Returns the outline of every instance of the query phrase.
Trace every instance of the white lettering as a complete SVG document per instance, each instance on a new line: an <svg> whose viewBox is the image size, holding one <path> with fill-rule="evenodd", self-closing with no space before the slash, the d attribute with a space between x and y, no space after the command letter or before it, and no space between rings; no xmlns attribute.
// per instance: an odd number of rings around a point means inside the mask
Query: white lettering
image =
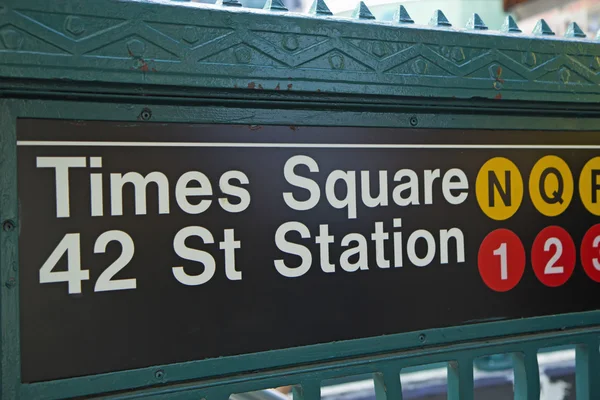
<svg viewBox="0 0 600 400"><path fill-rule="evenodd" d="M69 175L69 168L77 168L86 167L86 157L36 157L36 164L37 168L55 168L55 174L56 208L56 218L67 218L70 216Z"/></svg>
<svg viewBox="0 0 600 400"><path fill-rule="evenodd" d="M334 243L334 236L329 235L329 226L325 224L326 225L320 225L319 228L320 229L319 234L315 239L315 243L319 244L320 252L320 262L321 268L324 272L329 273L335 272L335 264L331 264L330 260L329 245Z"/></svg>
<svg viewBox="0 0 600 400"><path fill-rule="evenodd" d="M239 213L244 211L249 207L251 200L250 193L245 189L231 184L230 180L236 180L245 185L249 184L249 179L242 171L228 171L221 176L219 183L220 188L223 193L227 195L236 197L240 199L239 204L231 204L227 198L220 198L219 203L224 210L231 213Z"/></svg>
<svg viewBox="0 0 600 400"><path fill-rule="evenodd" d="M469 186L466 174L462 170L455 168L447 171L444 175L442 185L443 196L448 203L454 205L462 204L467 199ZM457 195L453 195L452 191L460 191ZM455 181L454 178L458 178L458 181Z"/></svg>
<svg viewBox="0 0 600 400"><path fill-rule="evenodd" d="M201 238L205 244L214 244L214 239L211 233L205 228L198 226L192 226L181 229L175 236L173 243L173 247L176 254L180 257L186 260L202 263L204 266L204 271L197 275L188 275L185 271L183 266L172 267L173 276L181 283L188 286L197 286L208 282L214 276L216 269L215 260L208 252L202 251L188 247L185 243L186 239L193 236Z"/></svg>
<svg viewBox="0 0 600 400"><path fill-rule="evenodd" d="M296 200L292 192L287 192L283 193L284 200L289 207L295 210L302 211L310 210L318 204L320 197L320 189L317 183L310 179L295 174L295 170L296 166L301 165L308 167L310 172L319 172L318 164L311 158L306 156L294 156L287 161L284 167L284 176L287 182L294 186L306 189L310 195L308 199L303 201Z"/></svg>
<svg viewBox="0 0 600 400"><path fill-rule="evenodd" d="M347 172L339 170L335 170L329 175L326 182L326 196L328 201L334 208L339 209L347 208L348 218L351 219L356 219L357 215L356 196L356 173L352 171ZM345 187L345 198L338 199L335 193L335 187L338 182L343 182Z"/></svg>
<svg viewBox="0 0 600 400"><path fill-rule="evenodd" d="M435 256L436 250L436 245L435 240L432 234L426 230L421 229L412 233L409 237L407 243L407 254L409 259L415 266L419 267L423 267L431 263L431 262ZM419 239L424 239L427 244L427 248L426 255L422 258L417 255L416 250L416 244Z"/></svg>
<svg viewBox="0 0 600 400"><path fill-rule="evenodd" d="M236 270L235 261L235 250L240 249L241 247L241 242L234 239L235 234L234 229L226 229L224 232L224 240L219 243L219 249L224 250L225 256L225 269L226 277L230 280L242 280L242 272Z"/></svg>
<svg viewBox="0 0 600 400"><path fill-rule="evenodd" d="M440 264L449 264L448 243L451 237L455 239L456 245L457 263L465 262L465 248L464 237L463 232L457 228L453 228L448 230L440 230Z"/></svg>
<svg viewBox="0 0 600 400"><path fill-rule="evenodd" d="M392 196L394 201L398 206L419 205L419 189L418 176L413 170L407 169L401 169L394 175L394 181L401 182L405 177L409 178L408 182L400 184L394 188ZM406 190L410 191L408 197L403 197L402 194Z"/></svg>
<svg viewBox="0 0 600 400"><path fill-rule="evenodd" d="M140 174L136 172L129 172L124 175L117 173L110 174L111 184L111 212L113 216L118 216L123 215L123 186L129 182L134 185L135 215L146 215L147 211L146 193L147 185L151 182L156 183L158 190L158 210L159 214L169 214L170 207L169 202L169 186L167 177L163 173L154 171L148 174L145 178Z"/></svg>
<svg viewBox="0 0 600 400"><path fill-rule="evenodd" d="M390 261L386 260L384 250L385 241L389 239L389 234L383 230L383 222L375 222L375 232L371 235L371 239L375 242L376 252L376 260L378 267L383 268L390 268Z"/></svg>
<svg viewBox="0 0 600 400"><path fill-rule="evenodd" d="M348 249L343 252L340 258L340 265L342 269L348 272L355 272L359 270L368 270L368 257L367 240L363 235L356 233L350 233L342 239L341 245L347 247L353 242L357 242L357 246ZM358 260L354 263L350 263L350 258L358 253Z"/></svg>
<svg viewBox="0 0 600 400"><path fill-rule="evenodd" d="M297 267L289 267L283 259L275 260L274 265L278 272L285 277L292 278L300 277L308 272L312 263L312 255L309 249L301 245L289 242L286 238L286 234L293 231L299 233L304 240L311 237L309 229L303 224L299 222L286 222L277 229L275 236L275 242L278 249L286 253L301 257L301 264Z"/></svg>
<svg viewBox="0 0 600 400"><path fill-rule="evenodd" d="M188 200L188 196L209 196L213 194L212 187L210 181L206 175L197 171L191 171L183 174L177 181L175 191L175 195L177 203L184 212L194 215L202 213L208 209L212 203L212 200L202 200L197 203L199 204L191 204ZM190 187L187 185L193 181L197 182L199 186Z"/></svg>

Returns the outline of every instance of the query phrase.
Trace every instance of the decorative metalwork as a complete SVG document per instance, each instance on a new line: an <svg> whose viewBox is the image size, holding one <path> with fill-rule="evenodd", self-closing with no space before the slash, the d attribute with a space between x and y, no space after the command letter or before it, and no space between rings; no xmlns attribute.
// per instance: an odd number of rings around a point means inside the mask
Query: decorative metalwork
<svg viewBox="0 0 600 400"><path fill-rule="evenodd" d="M600 56L600 48L594 40L587 39L577 23L571 24L564 39L546 40L554 35L545 21L540 20L531 36L525 36L510 15L502 27L503 36L483 34L488 28L476 13L464 30L454 29L442 11L436 10L430 22L433 28L415 25L405 7L400 6L393 21L374 24L358 24L333 17L324 0L315 0L309 12L313 19L287 12L281 0L268 0L264 11L247 10L243 13L231 12L241 7L239 0L221 0L214 6L185 2L139 2L135 12L131 12L133 3L122 2L109 9L94 8L93 13L83 5L66 14L60 4L33 1L3 0L0 5L0 73L5 77L49 79L67 76L74 80L95 81L88 72L92 69L111 74L112 79L126 83L184 84L190 86L221 88L235 87L244 88L254 81L267 91L292 83L295 91L314 91L344 93L376 93L456 97L452 89L468 88L479 97L495 98L497 81L491 81L486 71L490 65L500 65L503 71L503 98L549 100L548 93L562 93L562 99L575 96L578 101L597 101L600 78L595 60ZM374 16L364 3L360 2L353 16L361 20L373 20ZM578 96L563 87L577 84ZM23 64L23 54L28 54L28 63ZM544 40L532 40L536 35ZM385 75L385 86L380 85ZM416 80L416 76L428 78Z"/></svg>

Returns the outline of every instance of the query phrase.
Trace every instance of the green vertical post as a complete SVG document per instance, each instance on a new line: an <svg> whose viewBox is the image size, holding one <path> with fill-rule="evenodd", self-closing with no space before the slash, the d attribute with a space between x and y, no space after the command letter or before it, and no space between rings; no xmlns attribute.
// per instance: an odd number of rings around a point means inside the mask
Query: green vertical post
<svg viewBox="0 0 600 400"><path fill-rule="evenodd" d="M399 371L391 369L386 369L381 372L374 374L374 381L376 400L402 400L402 389Z"/></svg>
<svg viewBox="0 0 600 400"><path fill-rule="evenodd" d="M534 400L540 398L540 389L539 368L537 356L537 351L533 350L529 350L525 353L517 353L513 354L514 372L514 395L515 400Z"/></svg>
<svg viewBox="0 0 600 400"><path fill-rule="evenodd" d="M578 400L591 400L600 398L600 357L598 340L592 340L584 344L576 345L576 392Z"/></svg>
<svg viewBox="0 0 600 400"><path fill-rule="evenodd" d="M448 365L448 400L473 400L474 396L473 360L470 358L459 358L457 361L451 361Z"/></svg>
<svg viewBox="0 0 600 400"><path fill-rule="evenodd" d="M320 400L321 396L320 392L321 386L319 381L303 381L300 385L293 388L293 400Z"/></svg>

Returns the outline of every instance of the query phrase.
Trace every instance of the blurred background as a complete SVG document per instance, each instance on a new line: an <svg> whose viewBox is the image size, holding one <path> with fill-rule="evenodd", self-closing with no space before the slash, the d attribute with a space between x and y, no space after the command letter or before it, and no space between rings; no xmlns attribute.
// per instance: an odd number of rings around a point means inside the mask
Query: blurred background
<svg viewBox="0 0 600 400"><path fill-rule="evenodd" d="M563 35L571 22L577 22L588 35L594 37L600 28L600 0L406 0L402 1L392 0L364 0L378 20L391 20L396 9L401 4L405 6L416 23L426 25L434 10L441 9L455 27L464 27L473 12L477 12L491 29L499 29L505 16L510 13L517 21L521 29L525 32L531 32L538 19L544 18L557 35ZM353 9L359 1L351 0L325 0L333 13L340 16L350 16ZM306 12L310 6L313 0L283 0L291 11ZM240 0L246 7L259 8L263 7L265 0ZM216 0L193 0L202 3L214 3Z"/></svg>

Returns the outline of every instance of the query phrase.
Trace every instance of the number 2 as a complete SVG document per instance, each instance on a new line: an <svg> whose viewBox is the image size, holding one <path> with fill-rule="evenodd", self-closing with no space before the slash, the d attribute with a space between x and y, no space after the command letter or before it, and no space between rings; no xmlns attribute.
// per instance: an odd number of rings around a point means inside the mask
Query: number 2
<svg viewBox="0 0 600 400"><path fill-rule="evenodd" d="M493 251L493 255L498 256L500 257L501 275L501 280L508 280L507 251L507 243L502 243L499 248Z"/></svg>
<svg viewBox="0 0 600 400"><path fill-rule="evenodd" d="M547 252L551 251L551 247L555 247L556 250L554 254L550 259L546 265L544 270L544 274L548 275L557 274L564 274L564 266L554 266L558 261L562 255L563 251L563 246L561 241L557 237L553 237L547 239L544 245L544 251Z"/></svg>
<svg viewBox="0 0 600 400"><path fill-rule="evenodd" d="M112 241L120 242L122 249L121 255L101 274L96 283L94 290L96 292L136 289L136 279L132 278L128 279L112 280L113 277L130 262L134 254L134 243L131 237L123 231L114 230L105 232L99 236L95 243L94 249L94 253L105 253L107 245Z"/></svg>

